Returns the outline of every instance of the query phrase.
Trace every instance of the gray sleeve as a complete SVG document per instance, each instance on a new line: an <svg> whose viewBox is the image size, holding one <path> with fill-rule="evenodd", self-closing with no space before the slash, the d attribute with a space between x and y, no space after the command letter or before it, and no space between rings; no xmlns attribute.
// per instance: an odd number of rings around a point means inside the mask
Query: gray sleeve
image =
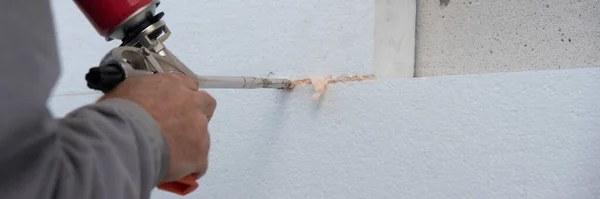
<svg viewBox="0 0 600 199"><path fill-rule="evenodd" d="M50 5L48 0L21 0L17 1L0 1L0 47L4 49L0 54L0 109L2 114L0 118L0 198L54 198L127 199L149 198L150 191L156 186L164 174L169 162L167 147L159 127L150 115L143 109L135 104L125 100L113 99L81 107L63 118L53 118L47 108L47 100L57 80L60 70ZM90 64L82 63L84 67Z"/></svg>

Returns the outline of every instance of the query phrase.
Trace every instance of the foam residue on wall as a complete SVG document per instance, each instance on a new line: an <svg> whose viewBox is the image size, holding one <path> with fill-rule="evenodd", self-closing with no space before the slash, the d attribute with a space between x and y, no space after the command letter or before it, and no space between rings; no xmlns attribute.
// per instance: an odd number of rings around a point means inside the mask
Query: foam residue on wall
<svg viewBox="0 0 600 199"><path fill-rule="evenodd" d="M306 84L310 84L314 87L315 92L312 97L312 101L318 101L322 95L326 92L329 84L341 82L357 82L372 79L374 78L374 75L353 76L335 77L331 76L324 77L314 77L303 79L293 81L292 89L298 85Z"/></svg>

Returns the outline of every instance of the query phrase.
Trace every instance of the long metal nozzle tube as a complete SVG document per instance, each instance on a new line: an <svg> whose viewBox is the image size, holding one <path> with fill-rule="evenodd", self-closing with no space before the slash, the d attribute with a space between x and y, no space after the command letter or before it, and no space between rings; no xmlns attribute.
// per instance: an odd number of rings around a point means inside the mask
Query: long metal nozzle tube
<svg viewBox="0 0 600 199"><path fill-rule="evenodd" d="M220 89L246 89L265 88L286 89L292 87L292 81L287 79L265 78L254 77L240 76L202 76L196 75L199 84L199 88L204 89L213 89L211 88Z"/></svg>

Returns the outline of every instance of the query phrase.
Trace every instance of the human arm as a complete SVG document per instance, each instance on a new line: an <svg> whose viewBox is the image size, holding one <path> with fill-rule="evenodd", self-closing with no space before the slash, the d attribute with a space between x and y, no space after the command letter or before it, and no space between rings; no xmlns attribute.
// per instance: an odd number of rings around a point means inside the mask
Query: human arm
<svg viewBox="0 0 600 199"><path fill-rule="evenodd" d="M147 198L149 192L165 174L169 160L167 145L156 122L145 110L135 104L125 100L113 99L83 107L60 119L53 118L46 106L47 101L60 71L52 17L49 1L4 1L0 3L2 35L0 44L4 49L0 56L3 71L0 77L0 109L3 113L0 122L0 198Z"/></svg>
<svg viewBox="0 0 600 199"><path fill-rule="evenodd" d="M207 142L206 116L211 110L196 111L192 108L204 103L201 99L180 102L181 95L198 96L206 93L192 93L191 88L187 92L177 89L181 84L169 77L162 88L152 88L155 93L147 90L166 78L154 77L125 81L127 85L108 95L98 103L87 105L60 119L53 118L46 106L50 93L56 82L60 70L51 11L49 1L45 0L33 1L0 1L0 25L3 29L0 39L0 46L6 49L0 54L0 61L3 71L0 75L0 108L2 115L0 122L0 198L146 198L159 181L172 179L193 172L204 173L208 144L191 143L187 141ZM164 100L164 96L155 96L165 90L174 91L168 100ZM197 150L198 154L182 155L183 148ZM152 82L156 84L144 87L139 81ZM187 110L186 114L180 113L182 108ZM184 115L179 118L172 115Z"/></svg>

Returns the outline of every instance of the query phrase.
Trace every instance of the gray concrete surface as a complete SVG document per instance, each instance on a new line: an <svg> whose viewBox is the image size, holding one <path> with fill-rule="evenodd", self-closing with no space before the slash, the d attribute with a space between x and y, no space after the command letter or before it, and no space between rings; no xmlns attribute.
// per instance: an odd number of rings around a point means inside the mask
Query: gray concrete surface
<svg viewBox="0 0 600 199"><path fill-rule="evenodd" d="M595 67L600 66L600 0L541 0L531 1L501 0L497 1L471 0L417 0L417 29L415 73L416 77L467 74L472 74L557 69Z"/></svg>

